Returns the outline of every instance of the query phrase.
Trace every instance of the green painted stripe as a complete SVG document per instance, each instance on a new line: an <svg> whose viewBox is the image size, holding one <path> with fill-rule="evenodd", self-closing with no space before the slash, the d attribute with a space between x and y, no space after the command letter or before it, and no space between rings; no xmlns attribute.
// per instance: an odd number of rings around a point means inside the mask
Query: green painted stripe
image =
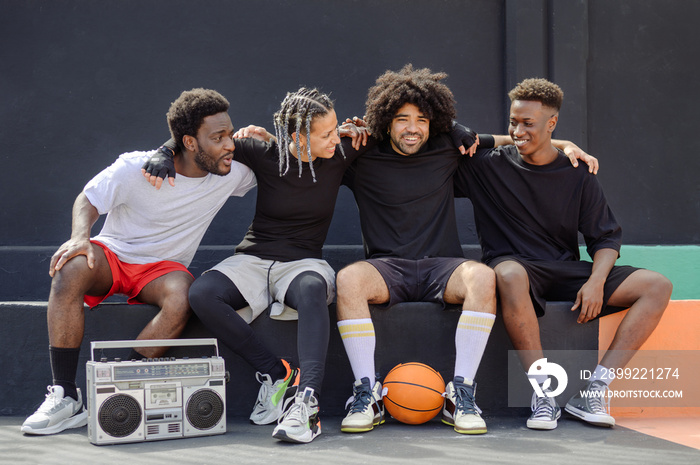
<svg viewBox="0 0 700 465"><path fill-rule="evenodd" d="M648 246L628 245L622 247L621 256L616 263L620 265L630 265L656 271L668 277L674 285L672 300L679 300L700 299L700 246L693 245L677 246ZM588 260L588 255L582 246L581 251L581 257Z"/></svg>

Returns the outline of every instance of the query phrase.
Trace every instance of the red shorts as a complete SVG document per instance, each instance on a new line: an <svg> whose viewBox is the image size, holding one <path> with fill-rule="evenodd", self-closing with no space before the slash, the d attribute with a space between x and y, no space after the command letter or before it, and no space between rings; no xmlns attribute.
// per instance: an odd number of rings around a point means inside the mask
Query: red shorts
<svg viewBox="0 0 700 465"><path fill-rule="evenodd" d="M179 263L171 261L163 261L146 264L131 264L120 261L117 255L100 242L94 241L90 243L97 245L103 249L111 271L113 283L108 293L102 296L94 296L84 295L84 302L91 308L97 305L110 296L116 294L123 294L127 296L129 304L141 303L135 298L147 284L160 277L168 273L175 271L184 271L192 276L185 266Z"/></svg>

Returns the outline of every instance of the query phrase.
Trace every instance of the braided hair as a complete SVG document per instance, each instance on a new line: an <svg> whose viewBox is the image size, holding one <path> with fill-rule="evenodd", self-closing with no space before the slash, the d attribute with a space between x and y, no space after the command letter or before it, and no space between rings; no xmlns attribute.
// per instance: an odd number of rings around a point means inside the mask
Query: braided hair
<svg viewBox="0 0 700 465"><path fill-rule="evenodd" d="M282 103L279 111L273 115L276 136L278 141L279 167L280 177L288 172L290 165L290 145L292 141L292 134L296 134L297 148L302 132L306 135L308 141L311 133L311 126L314 118L327 115L333 108L333 103L328 95L322 93L316 89L309 89L302 87L294 93L288 93ZM312 161L310 142L307 143L307 155L312 176L314 182L317 182ZM297 152L299 171L299 177L301 177L302 166L301 153ZM345 156L341 145L341 153Z"/></svg>

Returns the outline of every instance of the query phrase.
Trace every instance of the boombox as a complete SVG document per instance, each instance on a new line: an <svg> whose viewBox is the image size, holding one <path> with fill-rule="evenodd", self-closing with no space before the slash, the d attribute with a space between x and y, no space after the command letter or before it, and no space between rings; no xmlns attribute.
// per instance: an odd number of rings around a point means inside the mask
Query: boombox
<svg viewBox="0 0 700 465"><path fill-rule="evenodd" d="M219 355L216 339L182 339L178 340L97 341L91 342L91 360L87 362L88 437L91 443L101 445L222 434L226 431L225 383L226 377L224 360ZM94 349L108 349L138 347L196 346L215 345L216 356L189 359L163 358L134 361L123 361L119 359L94 361Z"/></svg>

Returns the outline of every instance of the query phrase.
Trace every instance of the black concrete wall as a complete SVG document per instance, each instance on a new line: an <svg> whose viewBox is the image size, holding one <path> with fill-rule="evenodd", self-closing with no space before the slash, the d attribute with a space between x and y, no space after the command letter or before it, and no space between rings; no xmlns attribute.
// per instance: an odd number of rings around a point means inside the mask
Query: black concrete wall
<svg viewBox="0 0 700 465"><path fill-rule="evenodd" d="M352 1L210 0L0 0L0 212L0 274L11 256L28 252L20 267L45 267L45 251L69 238L71 204L86 182L122 152L155 147L168 136L164 113L181 91L198 86L216 88L229 98L234 126L254 123L271 126L271 116L286 92L307 84L332 93L340 116L362 115L366 90L385 69L397 69L408 62L445 71L458 103L459 119L480 132L505 132L507 119L507 90L524 77L545 76L559 83L567 94L556 136L573 140L601 159L600 178L630 244L700 244L699 140L692 131L698 121L696 107L700 94L695 79L700 53L700 3L686 0L503 0L356 0ZM233 245L240 240L251 219L254 195L228 202L204 238L203 245ZM343 188L327 244L360 244L356 210L349 192ZM477 244L469 202L458 200L462 243ZM12 300L12 289L3 289L3 300Z"/></svg>

